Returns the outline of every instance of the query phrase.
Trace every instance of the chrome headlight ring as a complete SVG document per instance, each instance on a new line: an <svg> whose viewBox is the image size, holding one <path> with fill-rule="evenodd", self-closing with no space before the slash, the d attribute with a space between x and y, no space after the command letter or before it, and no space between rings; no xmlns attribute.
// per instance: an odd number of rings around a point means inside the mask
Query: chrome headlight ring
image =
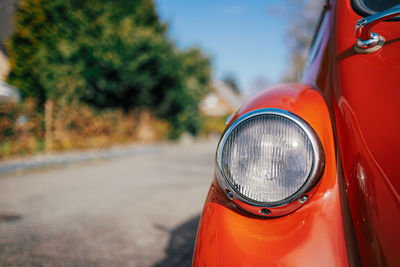
<svg viewBox="0 0 400 267"><path fill-rule="evenodd" d="M217 166L216 175L220 186L224 191L227 197L243 209L257 215L272 217L281 216L290 213L306 203L308 199L315 190L315 186L322 175L325 164L325 158L322 144L316 133L307 122L298 116L286 110L271 108L265 108L252 111L241 116L234 121L226 130L223 134L218 145L216 157L216 162ZM225 147L232 144L231 135L236 132L240 131L239 126L245 126L245 123L260 116L268 122L268 118L278 118L283 120L288 124L293 123L293 127L300 127L295 131L303 132L305 137L309 140L308 146L312 151L312 163L310 166L308 174L301 186L293 193L283 199L276 201L261 201L250 198L243 193L243 187L231 177L231 166L227 166L226 162L224 169L223 156ZM247 154L240 157L245 159L244 162L254 162L248 159ZM253 179L260 183L260 179L257 177ZM242 176L237 180L243 180ZM239 165L243 165L242 160ZM260 160L258 157L256 160Z"/></svg>

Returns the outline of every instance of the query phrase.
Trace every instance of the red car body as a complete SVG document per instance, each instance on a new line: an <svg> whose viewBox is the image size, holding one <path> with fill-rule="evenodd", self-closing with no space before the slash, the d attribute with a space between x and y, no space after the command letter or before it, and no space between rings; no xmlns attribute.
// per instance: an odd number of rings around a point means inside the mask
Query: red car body
<svg viewBox="0 0 400 267"><path fill-rule="evenodd" d="M400 121L397 113L400 106L400 21L383 21L374 26L373 30L385 37L385 45L377 51L370 53L359 53L354 48L356 41L354 34L356 22L362 18L354 9L350 0L332 0L326 5L301 83L281 85L265 90L246 103L235 115L231 122L242 115L261 108L277 108L289 111L304 119L317 132L325 152L325 169L312 197L305 205L290 214L275 218L261 218L241 210L234 202L228 199L214 178L204 207L198 231L193 261L193 266L400 266L400 136Z"/></svg>

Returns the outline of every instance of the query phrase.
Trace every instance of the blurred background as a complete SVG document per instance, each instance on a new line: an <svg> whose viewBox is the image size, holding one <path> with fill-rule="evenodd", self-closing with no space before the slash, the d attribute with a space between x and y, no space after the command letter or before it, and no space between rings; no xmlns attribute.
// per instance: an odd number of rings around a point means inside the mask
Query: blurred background
<svg viewBox="0 0 400 267"><path fill-rule="evenodd" d="M218 138L225 126L225 120L249 98L267 87L278 83L299 81L316 24L323 4L323 0L270 0L266 1L212 0L197 1L163 0L0 0L0 265L31 266L190 266L198 220L213 174L214 154Z"/></svg>

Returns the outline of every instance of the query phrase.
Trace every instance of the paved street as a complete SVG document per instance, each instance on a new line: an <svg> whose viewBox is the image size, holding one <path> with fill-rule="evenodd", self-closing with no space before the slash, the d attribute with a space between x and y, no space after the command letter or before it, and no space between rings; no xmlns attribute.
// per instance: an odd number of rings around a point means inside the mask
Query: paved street
<svg viewBox="0 0 400 267"><path fill-rule="evenodd" d="M136 153L105 159L104 158L61 166L0 175L0 266L186 266L190 266L195 233L200 213L212 178L216 140L202 141L184 145L170 144L162 145Z"/></svg>

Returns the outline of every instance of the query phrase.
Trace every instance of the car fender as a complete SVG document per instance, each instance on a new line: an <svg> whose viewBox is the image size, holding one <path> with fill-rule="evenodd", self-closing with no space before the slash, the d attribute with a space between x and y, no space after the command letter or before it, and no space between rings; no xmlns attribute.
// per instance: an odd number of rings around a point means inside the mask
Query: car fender
<svg viewBox="0 0 400 267"><path fill-rule="evenodd" d="M251 99L235 113L229 124L242 115L254 110L266 108L275 108L287 110L306 120L319 136L325 152L325 169L315 191L306 204L299 209L287 215L276 218L263 218L255 216L241 210L225 196L214 177L208 194L199 225L193 261L193 266L348 266L347 254L342 220L334 140L331 121L328 109L324 100L319 92L306 84L287 84L276 86L263 91Z"/></svg>

